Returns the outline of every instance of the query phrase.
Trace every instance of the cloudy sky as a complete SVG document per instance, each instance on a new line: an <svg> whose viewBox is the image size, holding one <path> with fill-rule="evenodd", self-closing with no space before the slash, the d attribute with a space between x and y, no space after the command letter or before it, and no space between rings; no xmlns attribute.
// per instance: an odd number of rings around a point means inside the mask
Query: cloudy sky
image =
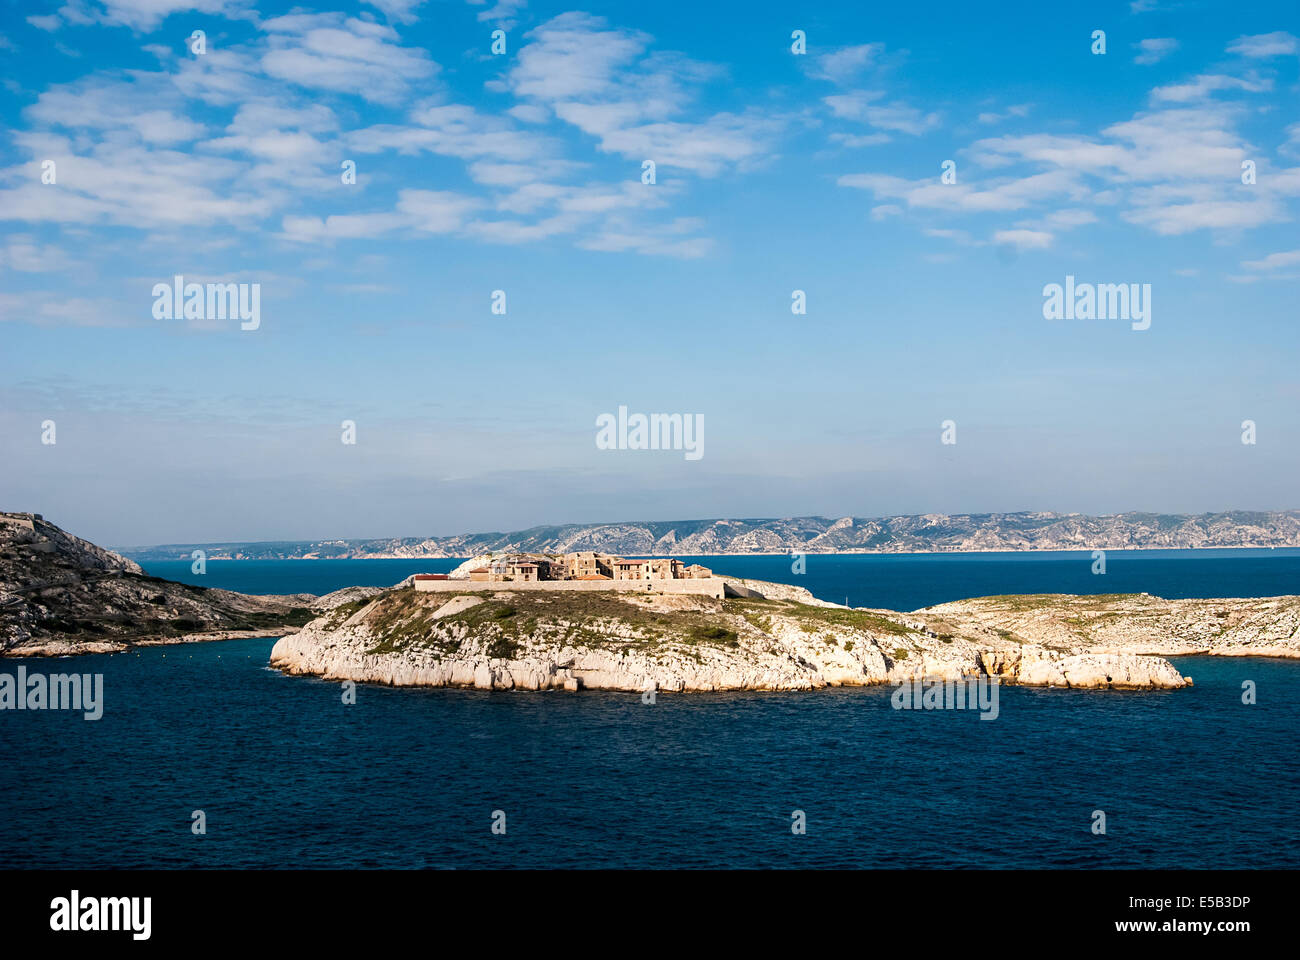
<svg viewBox="0 0 1300 960"><path fill-rule="evenodd" d="M589 4L579 9L533 0L383 0L326 11L244 0L0 0L0 507L36 512L102 543L447 534L554 522L1042 509L1094 512L1297 508L1300 467L1300 17L1294 2L1109 2L1067 12L1055 4ZM595 419L623 405L633 412L701 414L705 453L597 449ZM1082 282L1150 284L1151 328L1116 319L1045 320L1043 288L1071 276ZM261 327L210 317L155 318L153 286L181 274L189 281L259 284ZM356 444L342 443L342 421L356 423ZM805 291L807 313L791 312L794 290ZM945 420L955 422L956 444L940 442ZM505 291L506 313L492 313L493 291ZM1240 442L1249 418L1258 442Z"/></svg>

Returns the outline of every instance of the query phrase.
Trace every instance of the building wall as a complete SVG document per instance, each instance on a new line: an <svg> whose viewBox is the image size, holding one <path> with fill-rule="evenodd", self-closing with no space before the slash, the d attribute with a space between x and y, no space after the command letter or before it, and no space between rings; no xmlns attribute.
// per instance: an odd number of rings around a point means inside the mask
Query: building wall
<svg viewBox="0 0 1300 960"><path fill-rule="evenodd" d="M514 581L485 585L480 582L463 580L415 581L415 589L420 592L462 592L486 589L497 591L527 590L538 591L628 592L701 595L722 599L729 589L734 595L737 591L720 578L702 578L698 579L615 580L611 581Z"/></svg>

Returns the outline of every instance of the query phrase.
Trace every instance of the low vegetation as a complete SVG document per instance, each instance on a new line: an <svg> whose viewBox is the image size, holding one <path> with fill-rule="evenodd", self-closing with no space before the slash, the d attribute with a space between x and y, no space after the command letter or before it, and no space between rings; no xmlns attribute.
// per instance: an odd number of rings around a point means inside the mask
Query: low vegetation
<svg viewBox="0 0 1300 960"><path fill-rule="evenodd" d="M471 644L491 658L511 658L524 654L530 644L612 650L625 655L670 653L699 660L708 648L736 649L746 645L769 652L780 647L777 638L781 630L796 629L811 636L810 640L852 652L855 632L877 636L905 637L912 633L907 626L881 614L761 598L685 598L596 592L516 593L504 598L501 591L489 589L421 593L408 586L391 590L372 598L343 604L325 616L325 628L335 629L355 617L378 639L368 652L378 654L414 648L449 654ZM473 596L481 602L435 619L436 612L455 598Z"/></svg>

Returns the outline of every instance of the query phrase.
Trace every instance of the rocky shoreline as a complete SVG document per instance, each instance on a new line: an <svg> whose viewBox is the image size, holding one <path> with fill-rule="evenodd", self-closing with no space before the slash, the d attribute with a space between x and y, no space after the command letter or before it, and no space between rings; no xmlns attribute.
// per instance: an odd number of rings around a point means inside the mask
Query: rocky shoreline
<svg viewBox="0 0 1300 960"><path fill-rule="evenodd" d="M809 690L832 686L868 686L922 679L996 678L1002 683L1075 689L1175 690L1192 684L1164 657L1179 654L1300 656L1300 599L1168 601L1146 595L1099 597L1054 596L987 598L940 605L911 613L847 608L817 600L800 587L744 581L764 597L728 598L551 594L543 598L497 589L469 589L455 596L422 594L403 587L341 607L275 643L270 664L288 674L400 686L446 686L496 690L605 690L638 691Z"/></svg>
<svg viewBox="0 0 1300 960"><path fill-rule="evenodd" d="M255 596L173 582L146 575L138 564L72 535L37 514L0 512L0 656L63 656L75 654L119 652L133 646L226 639L244 636L278 636L307 622L326 607L313 595Z"/></svg>
<svg viewBox="0 0 1300 960"><path fill-rule="evenodd" d="M1085 689L1177 689L1191 684L1164 658L1179 655L1300 657L1300 598L1167 600L1147 595L989 597L945 603L909 613L846 607L820 600L800 586L726 577L728 596L602 591L526 591L470 581L450 592L415 591L410 577L391 588L349 587L326 595L252 596L147 577L136 563L68 534L36 514L0 513L0 656L43 656L119 652L130 647L278 635L269 661L284 673L405 686L462 686L482 689L667 691L796 690L898 683L906 680L990 677L1005 683Z"/></svg>

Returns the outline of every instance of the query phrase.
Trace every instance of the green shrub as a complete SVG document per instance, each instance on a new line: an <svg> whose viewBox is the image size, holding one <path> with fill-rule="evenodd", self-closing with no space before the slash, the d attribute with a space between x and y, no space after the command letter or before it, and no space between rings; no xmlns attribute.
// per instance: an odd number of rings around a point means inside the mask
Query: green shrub
<svg viewBox="0 0 1300 960"><path fill-rule="evenodd" d="M520 646L514 640L508 637L502 636L496 638L488 645L487 653L490 658L509 659L513 659Z"/></svg>
<svg viewBox="0 0 1300 960"><path fill-rule="evenodd" d="M692 628L690 632L691 639L698 642L720 643L725 645L734 647L739 645L738 637L735 631L716 626L698 626Z"/></svg>

